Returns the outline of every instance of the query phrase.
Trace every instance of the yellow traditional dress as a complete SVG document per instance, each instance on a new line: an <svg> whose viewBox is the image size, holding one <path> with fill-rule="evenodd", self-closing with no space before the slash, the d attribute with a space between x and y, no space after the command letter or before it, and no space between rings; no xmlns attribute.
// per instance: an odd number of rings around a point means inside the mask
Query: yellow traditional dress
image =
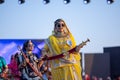
<svg viewBox="0 0 120 80"><path fill-rule="evenodd" d="M51 71L53 80L82 80L81 73L81 68L80 63L81 57L79 53L80 52L73 52L73 54L68 54L68 52L67 51L75 47L76 45L74 38L70 32L69 35L67 37L63 37L59 38L54 36L55 35L51 35L46 41L45 50L48 51L47 55L49 56L53 56L58 55L62 53L64 53L66 56L65 57L53 60L50 60L51 67Z"/></svg>

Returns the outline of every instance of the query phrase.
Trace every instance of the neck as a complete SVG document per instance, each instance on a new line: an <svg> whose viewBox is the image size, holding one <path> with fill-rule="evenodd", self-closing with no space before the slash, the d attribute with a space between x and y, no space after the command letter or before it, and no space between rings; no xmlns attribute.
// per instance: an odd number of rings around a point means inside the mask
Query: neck
<svg viewBox="0 0 120 80"><path fill-rule="evenodd" d="M32 54L32 51L25 51L27 52L25 53Z"/></svg>
<svg viewBox="0 0 120 80"><path fill-rule="evenodd" d="M62 33L58 33L53 36L59 37L62 38L60 37L65 37L69 35L67 34Z"/></svg>

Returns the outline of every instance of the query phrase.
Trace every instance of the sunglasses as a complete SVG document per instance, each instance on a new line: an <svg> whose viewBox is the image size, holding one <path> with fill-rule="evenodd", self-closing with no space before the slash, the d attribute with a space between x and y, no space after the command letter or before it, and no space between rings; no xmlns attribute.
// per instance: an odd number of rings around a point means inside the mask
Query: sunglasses
<svg viewBox="0 0 120 80"><path fill-rule="evenodd" d="M58 24L57 27L64 27L66 25L62 24Z"/></svg>

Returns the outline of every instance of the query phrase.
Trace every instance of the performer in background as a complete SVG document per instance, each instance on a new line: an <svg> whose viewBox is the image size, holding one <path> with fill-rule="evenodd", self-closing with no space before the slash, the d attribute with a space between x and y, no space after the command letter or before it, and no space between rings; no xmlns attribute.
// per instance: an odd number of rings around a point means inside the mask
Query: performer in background
<svg viewBox="0 0 120 80"><path fill-rule="evenodd" d="M0 57L0 80L3 80L7 78L8 68L8 67L5 60L1 55Z"/></svg>
<svg viewBox="0 0 120 80"><path fill-rule="evenodd" d="M29 40L25 42L23 46L23 51L24 51L26 52L21 54L22 56L23 57L19 56L19 61L20 65L19 63L19 68L21 68L22 78L22 80L41 80L41 78L42 77L38 76L39 75L35 73L36 70L39 74L40 73L38 67L38 62L39 64L37 57L35 55L34 53L33 55L34 45L31 40ZM29 65L30 63L32 66L32 67ZM23 55L24 53L25 55L26 56ZM34 71L33 69L34 67Z"/></svg>
<svg viewBox="0 0 120 80"><path fill-rule="evenodd" d="M16 54L11 55L11 60L9 64L8 65L9 72L11 75L11 80L22 80L20 79L21 75L18 65L18 53L14 53Z"/></svg>
<svg viewBox="0 0 120 80"><path fill-rule="evenodd" d="M42 51L43 56L46 55L49 57L59 55L62 53L64 54L64 57L52 60L50 60L51 71L52 75L52 80L82 80L81 69L81 62L80 64L81 57L79 53L79 51L82 46L77 46L76 48L76 43L72 34L69 30L67 26L64 21L65 20L59 19L57 19L54 23L54 29L53 34L49 36L49 38L45 40L46 43L43 50ZM74 48L75 46L75 48L71 53L67 52L69 50L73 48Z"/></svg>

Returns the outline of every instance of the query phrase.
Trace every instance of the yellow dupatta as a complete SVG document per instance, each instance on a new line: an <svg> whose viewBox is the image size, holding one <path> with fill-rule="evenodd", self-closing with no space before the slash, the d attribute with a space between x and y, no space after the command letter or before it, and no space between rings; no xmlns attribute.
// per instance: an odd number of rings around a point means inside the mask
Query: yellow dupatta
<svg viewBox="0 0 120 80"><path fill-rule="evenodd" d="M59 46L57 38L53 35L52 34L49 38L50 44L54 52L54 55L58 55L62 53L62 51ZM70 37L72 43L71 48L74 48L76 46L76 42L75 42L74 38L71 33L69 33L69 37ZM76 60L80 60L81 58L79 53L75 52L74 51L74 56ZM70 50L69 48L68 50Z"/></svg>

